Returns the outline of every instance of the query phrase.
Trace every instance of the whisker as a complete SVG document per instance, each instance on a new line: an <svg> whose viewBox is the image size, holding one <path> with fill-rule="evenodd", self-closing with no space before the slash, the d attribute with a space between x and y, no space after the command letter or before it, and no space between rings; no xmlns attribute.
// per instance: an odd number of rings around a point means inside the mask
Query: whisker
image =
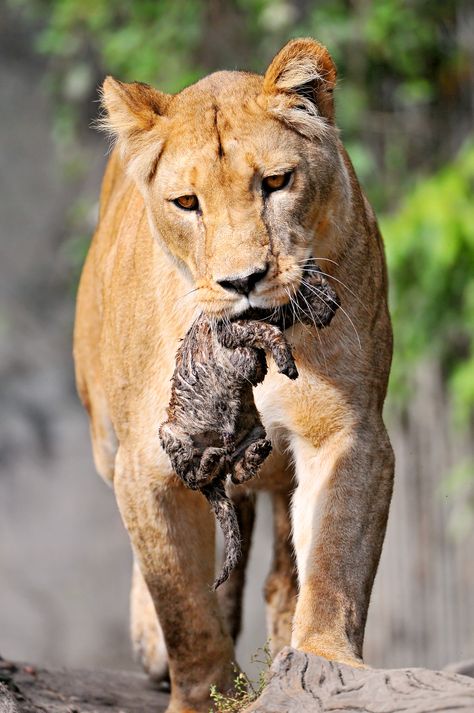
<svg viewBox="0 0 474 713"><path fill-rule="evenodd" d="M311 307L306 298L304 294L300 292L301 297L303 298L308 308L308 314L300 305L299 307L303 313L308 315L312 321L320 344L325 366L326 374L329 374L328 365L326 355L324 351L322 338L319 332L319 329L315 321L314 315L312 312Z"/></svg>
<svg viewBox="0 0 474 713"><path fill-rule="evenodd" d="M285 288L285 290L288 296L289 300L289 302L293 316L293 321L297 323L298 319L294 309L294 300L289 288Z"/></svg>
<svg viewBox="0 0 474 713"><path fill-rule="evenodd" d="M270 321L271 320L277 317L278 314L280 310L280 306L277 306L269 316Z"/></svg>
<svg viewBox="0 0 474 713"><path fill-rule="evenodd" d="M312 261L312 262L321 261L327 261L339 266L339 264L335 260L323 257L311 256L310 258L304 259L297 261L297 264L306 264Z"/></svg>
<svg viewBox="0 0 474 713"><path fill-rule="evenodd" d="M294 302L289 287L284 287L285 291L288 296L289 302L293 317L293 324L297 323L298 322L298 318L295 313L293 303ZM283 320L284 318L284 311L283 313Z"/></svg>
<svg viewBox="0 0 474 713"><path fill-rule="evenodd" d="M361 341L357 330L354 323L349 315L340 304L338 304L336 300L328 296L329 300L338 306L338 307L343 313L347 318L351 325L356 335L358 343L359 349L362 350ZM321 302L325 303L325 301L317 292L312 285L302 280L302 281L306 286L309 289L316 295Z"/></svg>
<svg viewBox="0 0 474 713"><path fill-rule="evenodd" d="M266 322L269 320L272 320L277 314L280 306L276 306L273 311L269 314L257 319L251 321Z"/></svg>
<svg viewBox="0 0 474 713"><path fill-rule="evenodd" d="M296 294L297 290L293 288L293 296L289 289L285 288L289 298L289 303L292 311L293 317L293 324L300 324L306 333L307 334L311 335L311 331L295 311L295 307L297 309L301 309L294 298L295 293Z"/></svg>
<svg viewBox="0 0 474 713"><path fill-rule="evenodd" d="M309 340L313 340L314 336L310 327L306 319L306 314L299 304L293 299L294 304L297 311L296 323L301 325L302 330L304 330L303 339L303 345L306 349ZM299 316L298 312L302 312L303 318Z"/></svg>
<svg viewBox="0 0 474 713"><path fill-rule="evenodd" d="M327 273L326 273L321 270L314 270L308 269L307 272L309 273L316 274L318 273L324 275L324 276L334 280L343 286L344 288L348 290L350 294L354 296L365 310L369 313L369 309L356 293L346 284L342 281L336 277Z"/></svg>
<svg viewBox="0 0 474 713"><path fill-rule="evenodd" d="M301 298L305 301L308 309L308 315L311 319L316 330L318 328L315 321L315 316L312 312L311 306L305 296L301 291L300 294ZM306 314L305 310L302 311ZM300 309L304 309L301 307L300 305Z"/></svg>
<svg viewBox="0 0 474 713"><path fill-rule="evenodd" d="M324 361L326 374L329 374L327 359L324 351L322 339L317 326L309 304L303 294L297 288L293 288L293 295L289 293L291 307L294 315L295 315L294 307L303 314L303 318L309 318L312 322L314 326L318 340L319 340ZM302 327L307 335L309 334L313 339L313 337L311 330L305 321L296 313L296 320ZM307 313L294 297L296 296L298 292L305 301L310 312Z"/></svg>
<svg viewBox="0 0 474 713"><path fill-rule="evenodd" d="M182 299L199 290L201 288L197 287L182 295L175 300L178 301Z"/></svg>

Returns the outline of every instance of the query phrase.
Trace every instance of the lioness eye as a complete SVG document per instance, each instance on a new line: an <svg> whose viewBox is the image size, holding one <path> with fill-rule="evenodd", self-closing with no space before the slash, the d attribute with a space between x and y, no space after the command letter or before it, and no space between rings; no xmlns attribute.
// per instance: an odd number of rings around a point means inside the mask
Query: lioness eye
<svg viewBox="0 0 474 713"><path fill-rule="evenodd" d="M288 184L292 175L292 171L288 171L288 172L280 174L271 175L264 178L262 182L262 187L265 193L270 193L285 188Z"/></svg>
<svg viewBox="0 0 474 713"><path fill-rule="evenodd" d="M185 210L194 211L198 209L199 205L199 201L195 195L189 194L191 195L187 195L181 196L173 200L173 203L180 208Z"/></svg>

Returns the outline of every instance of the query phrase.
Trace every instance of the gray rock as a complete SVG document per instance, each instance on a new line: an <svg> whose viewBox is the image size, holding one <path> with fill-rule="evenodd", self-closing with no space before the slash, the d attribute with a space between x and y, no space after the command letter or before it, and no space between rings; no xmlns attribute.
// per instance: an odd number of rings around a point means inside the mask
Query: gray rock
<svg viewBox="0 0 474 713"><path fill-rule="evenodd" d="M9 686L11 693L0 683L0 713L69 713L147 713L164 713L170 698L152 685L146 675L132 672L106 671L92 671L76 669L46 669L19 665L12 671Z"/></svg>
<svg viewBox="0 0 474 713"><path fill-rule="evenodd" d="M474 659L471 659L452 663L444 667L444 672L445 671L471 677L474 678Z"/></svg>
<svg viewBox="0 0 474 713"><path fill-rule="evenodd" d="M467 677L444 671L433 671L419 668L401 669L358 669L333 662L286 647L275 659L268 684L261 696L247 709L245 713L337 713L429 713L445 711L474 711L474 681Z"/></svg>
<svg viewBox="0 0 474 713"><path fill-rule="evenodd" d="M18 708L12 696L8 690L4 685L0 683L0 713L19 713Z"/></svg>

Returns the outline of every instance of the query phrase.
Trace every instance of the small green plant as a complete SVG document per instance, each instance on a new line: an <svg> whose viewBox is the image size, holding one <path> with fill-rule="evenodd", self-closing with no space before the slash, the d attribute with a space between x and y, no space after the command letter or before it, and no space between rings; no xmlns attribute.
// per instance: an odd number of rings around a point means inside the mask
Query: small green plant
<svg viewBox="0 0 474 713"><path fill-rule="evenodd" d="M256 681L252 680L235 665L234 694L231 696L223 694L217 690L216 686L211 686L210 696L213 702L214 706L210 713L238 713L242 711L260 696L267 682L269 670L273 660L271 655L268 640L262 648L258 649L256 653L251 657L251 662L261 664L262 668Z"/></svg>

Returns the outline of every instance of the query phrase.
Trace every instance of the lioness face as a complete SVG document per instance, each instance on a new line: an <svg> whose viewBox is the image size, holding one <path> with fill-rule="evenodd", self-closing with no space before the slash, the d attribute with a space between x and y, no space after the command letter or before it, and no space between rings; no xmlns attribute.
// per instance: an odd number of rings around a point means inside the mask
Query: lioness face
<svg viewBox="0 0 474 713"><path fill-rule="evenodd" d="M238 72L218 72L170 98L142 84L124 85L108 78L104 87L104 100L108 113L107 125L118 137L130 169L143 195L153 233L189 279L201 308L210 315L236 315L251 307L273 307L287 302L299 287L303 268L309 256L317 256L317 227L324 222L333 186L344 181L344 168L339 157L336 132L333 127L332 92L335 80L335 69L325 49L310 39L290 42L273 61L264 77Z"/></svg>

